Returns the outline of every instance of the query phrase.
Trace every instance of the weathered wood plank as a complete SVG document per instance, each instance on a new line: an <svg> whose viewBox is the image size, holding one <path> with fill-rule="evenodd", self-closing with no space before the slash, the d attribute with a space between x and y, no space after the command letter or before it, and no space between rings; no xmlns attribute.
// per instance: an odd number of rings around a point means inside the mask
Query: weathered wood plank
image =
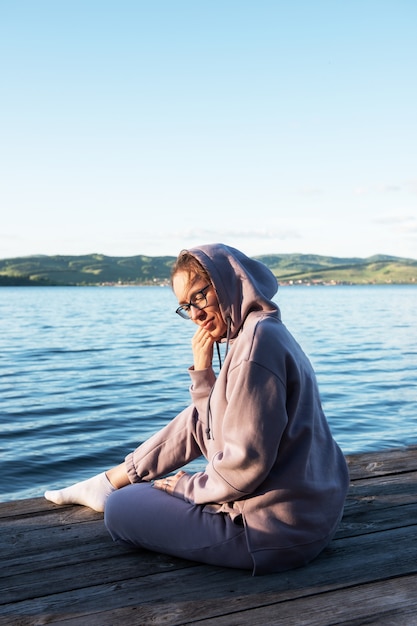
<svg viewBox="0 0 417 626"><path fill-rule="evenodd" d="M163 572L176 572L181 569L193 567L197 564L185 561L176 561L165 556L143 551L139 554L131 553L123 555L118 554L113 556L105 555L101 559L97 553L92 558L81 560L65 559L58 563L54 562L48 563L48 567L17 573L11 572L5 577L7 585L1 594L1 602L14 603L27 600L36 597L48 596L51 592L50 581L53 580L54 588L54 594L79 589L87 589L96 581L100 581L100 584L116 583L133 578L139 580L143 577L148 577Z"/></svg>
<svg viewBox="0 0 417 626"><path fill-rule="evenodd" d="M355 514L349 514L344 516L335 535L335 539L347 537L351 537L372 532L379 532L394 528L402 528L414 523L417 519L417 500L415 503L387 508L375 508L371 512L362 510Z"/></svg>
<svg viewBox="0 0 417 626"><path fill-rule="evenodd" d="M349 472L352 480L358 478L365 478L378 475L387 475L391 473L397 474L399 473L417 470L417 445L407 447L390 449L380 451L351 455L347 455L346 458L349 468Z"/></svg>
<svg viewBox="0 0 417 626"><path fill-rule="evenodd" d="M132 606L104 612L90 613L88 619L88 626L111 626L118 624L160 625L189 624L208 626L263 626L275 624L285 624L285 626L324 626L328 625L363 626L364 624L378 626L416 626L415 601L416 578L412 576L383 581L377 585L369 584L323 593L295 600L285 600L249 610L242 610L240 598L228 600L223 606L223 614L212 618L194 616L195 603L166 603L159 606ZM56 616L53 623L65 626L75 626L80 624L80 617L62 617Z"/></svg>
<svg viewBox="0 0 417 626"><path fill-rule="evenodd" d="M10 523L20 523L34 527L59 525L65 522L74 524L103 519L103 513L96 512L86 507L73 505L66 505L58 506L42 498L35 499L18 501L0 504L0 527Z"/></svg>
<svg viewBox="0 0 417 626"><path fill-rule="evenodd" d="M0 519L0 550L3 558L10 558L9 566L23 559L28 563L37 562L43 559L49 560L60 557L61 552L67 549L77 557L77 552L81 554L88 550L113 550L112 554L118 554L120 549L116 549L103 525L102 515L85 508L73 506L61 508L57 507L44 511L43 516ZM356 534L362 531L368 532L371 527L376 531L386 527L405 525L414 518L417 499L417 472L412 472L401 477L401 484L396 477L380 477L364 480L358 480L352 484L346 505L344 517L337 536L347 536L355 528ZM372 513L372 525L368 519ZM20 545L17 556L16 544Z"/></svg>
<svg viewBox="0 0 417 626"><path fill-rule="evenodd" d="M102 522L85 522L80 530L80 525L64 524L60 527L33 529L27 529L23 526L19 526L17 530L10 528L8 534L1 528L0 550L3 558L13 559L17 549L20 554L24 554L29 558L33 557L48 560L50 556L59 553L65 549L73 549L79 546L102 547L112 547L112 542Z"/></svg>
<svg viewBox="0 0 417 626"><path fill-rule="evenodd" d="M416 578L412 576L378 582L378 584L368 584L302 598L296 600L296 612L293 600L276 603L248 611L236 610L236 603L229 602L224 614L213 619L194 620L187 623L200 624L207 626L248 626L272 624L285 624L285 626L321 626L333 624L344 625L356 625L372 624L376 626L387 625L415 626L417 622L415 611ZM153 616L149 615L143 623L157 623L152 620ZM110 624L107 615L101 625ZM94 620L88 623L92 625L99 623L94 616ZM119 613L118 618L123 618Z"/></svg>
<svg viewBox="0 0 417 626"><path fill-rule="evenodd" d="M58 509L59 508L64 513L74 508L72 505L64 505L57 507L42 497L34 498L24 500L12 501L0 503L0 519L12 518L26 516L32 517L37 515L41 515L45 512L49 512L51 510L51 506ZM85 508L83 507L76 507L81 511ZM96 513L90 510L90 514L94 515ZM97 515L101 515L99 512Z"/></svg>
<svg viewBox="0 0 417 626"><path fill-rule="evenodd" d="M101 610L104 605L110 610L131 606L136 606L136 614L140 615L138 607L143 604L149 612L149 604L155 605L155 612L162 610L163 605L175 598L175 604L192 603L194 607L193 616L200 619L222 615L230 601L239 598L240 609L250 609L288 600L371 582L417 573L417 525L401 529L338 540L317 559L307 567L276 575L254 578L245 572L202 566L169 572L164 572L140 578L132 578L105 584L97 584L97 580L91 580L90 585L78 588L76 579L72 590L61 592L58 585L53 594L47 595L0 607L0 615L26 615L47 613L51 615L71 616L74 612L87 615Z"/></svg>
<svg viewBox="0 0 417 626"><path fill-rule="evenodd" d="M247 572L210 567L144 551L132 552L113 544L103 525L102 515L81 507L56 507L42 498L0 504L0 551L3 566L0 570L0 624L14 625L55 624L101 624L207 624L268 624L279 623L316 626L327 624L363 625L416 624L417 600L412 592L417 586L417 446L410 448L354 456L349 459L351 485L343 519L333 542L318 559L305 568L271 576L254 578Z"/></svg>

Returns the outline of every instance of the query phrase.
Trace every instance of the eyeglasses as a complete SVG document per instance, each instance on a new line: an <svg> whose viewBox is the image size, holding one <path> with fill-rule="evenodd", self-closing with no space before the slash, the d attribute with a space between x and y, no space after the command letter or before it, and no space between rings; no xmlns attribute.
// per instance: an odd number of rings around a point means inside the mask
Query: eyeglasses
<svg viewBox="0 0 417 626"><path fill-rule="evenodd" d="M191 300L187 303L180 306L175 310L177 314L184 319L190 319L192 314L192 307L201 310L208 306L206 291L212 286L209 284L194 294Z"/></svg>

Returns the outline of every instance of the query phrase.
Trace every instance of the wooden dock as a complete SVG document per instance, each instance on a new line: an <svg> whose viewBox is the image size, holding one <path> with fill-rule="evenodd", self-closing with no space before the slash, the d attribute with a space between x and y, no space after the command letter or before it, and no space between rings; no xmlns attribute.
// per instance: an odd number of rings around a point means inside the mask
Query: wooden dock
<svg viewBox="0 0 417 626"><path fill-rule="evenodd" d="M113 544L103 525L102 515L80 506L56 506L41 498L0 504L0 624L9 626L51 624L101 626L128 626L200 624L205 626L288 625L300 626L355 625L417 625L417 446L405 449L397 449L348 457L351 475L351 486L342 522L334 540L321 556L305 568L261 577L252 577L250 573L202 565L145 551L130 552Z"/></svg>

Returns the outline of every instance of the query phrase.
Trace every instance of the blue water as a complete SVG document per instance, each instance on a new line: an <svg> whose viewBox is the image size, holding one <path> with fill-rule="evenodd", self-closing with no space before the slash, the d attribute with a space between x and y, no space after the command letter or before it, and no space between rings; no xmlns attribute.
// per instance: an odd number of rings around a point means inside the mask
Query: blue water
<svg viewBox="0 0 417 626"><path fill-rule="evenodd" d="M122 461L126 454L175 416L189 401L187 368L192 362L190 342L195 326L175 315L176 302L170 288L154 287L30 288L0 288L0 501L40 496L46 488L63 486L92 475ZM281 308L284 321L306 351L315 367L325 409L333 434L345 453L377 450L417 443L417 332L417 286L307 287L280 287L276 300ZM202 468L202 461L195 461L191 469Z"/></svg>

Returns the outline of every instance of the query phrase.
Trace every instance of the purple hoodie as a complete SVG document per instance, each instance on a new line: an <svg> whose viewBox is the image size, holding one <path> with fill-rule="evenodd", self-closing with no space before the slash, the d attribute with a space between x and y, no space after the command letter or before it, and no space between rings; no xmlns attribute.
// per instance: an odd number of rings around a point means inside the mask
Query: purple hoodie
<svg viewBox="0 0 417 626"><path fill-rule="evenodd" d="M205 470L194 474L186 473L176 484L175 496L204 507L207 512L229 514L235 522L244 524L249 550L253 558L255 574L281 571L302 565L314 558L330 541L341 518L349 480L344 456L332 437L322 409L315 375L309 360L282 322L278 306L271 300L278 288L276 278L265 265L228 246L214 243L189 250L208 271L217 294L221 312L230 329L230 347L217 379L213 369L195 371L190 367L192 404L125 459L131 482L149 481L173 471L203 454L208 461Z"/></svg>

